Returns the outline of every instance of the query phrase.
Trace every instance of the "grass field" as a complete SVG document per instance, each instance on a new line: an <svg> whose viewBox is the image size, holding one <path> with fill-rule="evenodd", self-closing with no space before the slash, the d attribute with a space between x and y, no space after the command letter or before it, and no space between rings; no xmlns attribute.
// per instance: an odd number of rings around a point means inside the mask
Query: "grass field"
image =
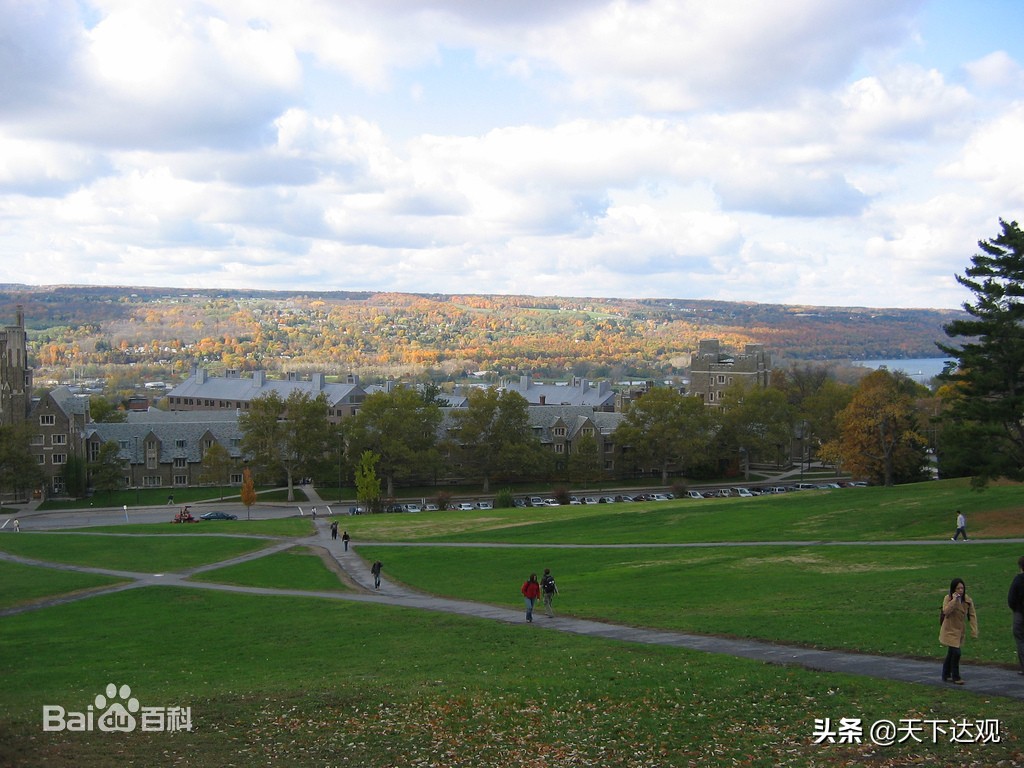
<svg viewBox="0 0 1024 768"><path fill-rule="evenodd" d="M217 765L373 766L1024 765L1022 702L973 695L968 688L933 688L782 667L677 649L642 646L371 604L151 586L0 618L0 766ZM1004 595L1021 545L948 543L954 507L964 508L974 538L1024 536L1016 485L974 494L952 482L909 487L801 495L784 502L680 502L620 509L617 505L487 513L486 519L453 513L345 517L363 556L381 556L387 575L428 591L518 606L518 586L526 572L551 566L560 580L559 611L623 622L935 658L938 675L935 608L952 575L963 576L978 603L983 637L965 646L965 660L1004 664L1011 645ZM184 536L91 536L56 534L0 535L0 549L41 559L113 567L156 561L180 569L183 562L214 562L267 543L260 539ZM192 732L50 733L41 731L41 707L56 704L83 711L109 683L128 684L144 706L191 706ZM952 744L945 737L892 745L814 743L816 718L908 721L997 720L1001 742ZM316 555L299 548L202 574L204 580L291 588L344 589ZM0 562L4 601L37 585L41 594L84 588L74 575ZM790 538L887 544L665 546L698 542L775 542ZM471 546L468 542L547 545L536 548ZM562 542L603 544L595 549L557 548ZM267 534L239 520L234 533ZM375 546L369 542L415 541L422 546ZM611 542L660 546L610 547ZM447 539L456 546L426 546Z"/></svg>

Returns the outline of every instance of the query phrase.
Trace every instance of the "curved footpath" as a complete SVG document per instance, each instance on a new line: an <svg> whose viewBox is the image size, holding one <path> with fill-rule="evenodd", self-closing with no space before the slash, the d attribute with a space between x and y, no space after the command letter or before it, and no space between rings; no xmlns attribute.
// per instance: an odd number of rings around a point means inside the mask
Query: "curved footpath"
<svg viewBox="0 0 1024 768"><path fill-rule="evenodd" d="M322 518L316 521L317 535L296 539L268 539L268 547L234 558L175 573L152 574L43 562L0 552L0 560L80 572L98 574L125 579L127 583L58 597L0 611L0 617L144 586L172 586L195 589L207 589L252 594L283 595L396 605L409 608L456 614L512 624L525 624L525 611L419 593L391 582L382 574L380 589L374 589L369 564L358 555L354 542L346 553L341 540L330 539L329 522ZM541 610L536 613L533 627L541 631L557 631L635 643L671 646L756 660L778 665L796 665L812 669L936 686L949 686L940 680L941 659L925 661L895 657L811 649L759 641L696 635L664 630L626 626L562 616L547 618ZM297 546L319 547L327 551L362 592L331 592L245 587L187 580L190 576L272 554ZM965 664L961 667L967 684L955 690L1024 700L1024 677L1011 669ZM1004 631L1010 632L1008 620Z"/></svg>

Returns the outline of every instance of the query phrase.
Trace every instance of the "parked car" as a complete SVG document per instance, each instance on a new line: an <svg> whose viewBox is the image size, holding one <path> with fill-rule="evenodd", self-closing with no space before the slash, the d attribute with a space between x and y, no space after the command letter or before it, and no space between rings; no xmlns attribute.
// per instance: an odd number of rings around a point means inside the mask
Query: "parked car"
<svg viewBox="0 0 1024 768"><path fill-rule="evenodd" d="M438 511L439 509L438 505L434 503L428 503L423 506L424 511Z"/></svg>
<svg viewBox="0 0 1024 768"><path fill-rule="evenodd" d="M688 498L695 499L702 499L706 497L700 492L695 490L691 490L686 493Z"/></svg>
<svg viewBox="0 0 1024 768"><path fill-rule="evenodd" d="M543 500L543 506L556 507L561 506L557 499L553 498L547 498Z"/></svg>
<svg viewBox="0 0 1024 768"><path fill-rule="evenodd" d="M529 503L525 498L515 498L513 501L514 506L517 508L525 508L531 505Z"/></svg>
<svg viewBox="0 0 1024 768"><path fill-rule="evenodd" d="M583 502L579 497L575 496L571 496L569 500L569 505L581 505Z"/></svg>
<svg viewBox="0 0 1024 768"><path fill-rule="evenodd" d="M457 505L456 509L460 511L471 511L475 509L473 503L469 502L461 502Z"/></svg>
<svg viewBox="0 0 1024 768"><path fill-rule="evenodd" d="M754 497L754 493L749 489L742 487L738 487L732 489L736 496L746 498Z"/></svg>
<svg viewBox="0 0 1024 768"><path fill-rule="evenodd" d="M598 502L597 497L587 496L582 499L584 504L597 504Z"/></svg>
<svg viewBox="0 0 1024 768"><path fill-rule="evenodd" d="M815 484L807 483L799 483L794 486L796 490L807 490L816 489L819 487Z"/></svg>
<svg viewBox="0 0 1024 768"><path fill-rule="evenodd" d="M412 513L417 513L422 511L422 507L418 504L414 503L407 503L403 505L404 511Z"/></svg>
<svg viewBox="0 0 1024 768"><path fill-rule="evenodd" d="M545 500L540 497L531 497L529 501L530 505L536 507L546 506Z"/></svg>
<svg viewBox="0 0 1024 768"><path fill-rule="evenodd" d="M476 508L480 510L489 510L493 509L493 505L491 501L484 500L476 502Z"/></svg>
<svg viewBox="0 0 1024 768"><path fill-rule="evenodd" d="M649 496L649 500L658 501L665 501L670 500L669 495L662 493L656 493Z"/></svg>
<svg viewBox="0 0 1024 768"><path fill-rule="evenodd" d="M599 503L616 503L616 498L611 496L603 496L598 499Z"/></svg>
<svg viewBox="0 0 1024 768"><path fill-rule="evenodd" d="M205 520L237 520L237 515L232 514L220 511L212 511L200 515L200 519Z"/></svg>

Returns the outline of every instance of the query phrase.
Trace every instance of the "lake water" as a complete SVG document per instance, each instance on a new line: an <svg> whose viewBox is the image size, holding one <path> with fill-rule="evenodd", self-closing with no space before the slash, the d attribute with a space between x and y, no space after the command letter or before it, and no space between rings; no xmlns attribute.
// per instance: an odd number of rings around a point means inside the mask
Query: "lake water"
<svg viewBox="0 0 1024 768"><path fill-rule="evenodd" d="M852 361L852 365L876 369L884 367L892 371L901 370L917 382L927 383L934 377L941 373L948 359L944 358L913 358L911 359L864 360Z"/></svg>

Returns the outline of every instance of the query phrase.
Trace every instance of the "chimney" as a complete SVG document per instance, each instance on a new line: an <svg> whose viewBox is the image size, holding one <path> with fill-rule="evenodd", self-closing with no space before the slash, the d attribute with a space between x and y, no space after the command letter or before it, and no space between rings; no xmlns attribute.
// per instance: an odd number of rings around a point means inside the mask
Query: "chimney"
<svg viewBox="0 0 1024 768"><path fill-rule="evenodd" d="M253 386L256 387L261 388L265 385L266 381L266 372L263 370L258 370L253 372Z"/></svg>
<svg viewBox="0 0 1024 768"><path fill-rule="evenodd" d="M325 384L325 375L322 373L312 373L310 378L312 385L312 389L316 391L320 391L324 390Z"/></svg>
<svg viewBox="0 0 1024 768"><path fill-rule="evenodd" d="M546 395L543 395L543 394L539 396L539 404L543 406L544 405L546 405Z"/></svg>

